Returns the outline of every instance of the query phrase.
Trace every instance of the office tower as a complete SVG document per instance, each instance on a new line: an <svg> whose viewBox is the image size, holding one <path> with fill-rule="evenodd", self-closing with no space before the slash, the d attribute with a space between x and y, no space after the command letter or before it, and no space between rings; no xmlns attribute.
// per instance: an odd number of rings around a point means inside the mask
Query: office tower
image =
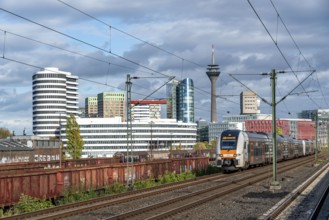
<svg viewBox="0 0 329 220"><path fill-rule="evenodd" d="M257 94L255 92L251 91L247 90L249 91L244 91L240 93L240 113L241 115L246 114L259 114L260 112L260 99L257 98Z"/></svg>
<svg viewBox="0 0 329 220"><path fill-rule="evenodd" d="M212 46L212 64L208 65L207 71L206 73L209 78L211 82L211 122L216 122L217 120L216 105L216 100L217 96L216 91L216 81L218 77L220 74L220 72L217 64L214 64L214 46Z"/></svg>
<svg viewBox="0 0 329 220"><path fill-rule="evenodd" d="M98 101L97 97L89 97L85 98L85 116L88 117L97 117L98 115Z"/></svg>
<svg viewBox="0 0 329 220"><path fill-rule="evenodd" d="M193 123L194 121L194 89L193 80L189 78L185 78L187 79L182 80L176 88L176 95L177 99L176 106L177 107L176 111L177 117L177 121L180 121L188 123Z"/></svg>
<svg viewBox="0 0 329 220"><path fill-rule="evenodd" d="M61 127L58 125L65 121L67 116L71 114L78 115L78 77L73 75L69 72L60 71L58 68L50 67L40 71L39 71L33 75L33 133L38 136L59 137L60 132L59 128Z"/></svg>
<svg viewBox="0 0 329 220"><path fill-rule="evenodd" d="M177 108L177 104L176 106L177 100L176 93L176 89L179 83L179 81L177 80L172 80L166 85L167 101L167 118L170 119L177 119L177 113L176 115Z"/></svg>
<svg viewBox="0 0 329 220"><path fill-rule="evenodd" d="M123 121L125 118L126 105L125 100L125 92L104 92L97 95L98 105L98 117L104 118L121 117Z"/></svg>

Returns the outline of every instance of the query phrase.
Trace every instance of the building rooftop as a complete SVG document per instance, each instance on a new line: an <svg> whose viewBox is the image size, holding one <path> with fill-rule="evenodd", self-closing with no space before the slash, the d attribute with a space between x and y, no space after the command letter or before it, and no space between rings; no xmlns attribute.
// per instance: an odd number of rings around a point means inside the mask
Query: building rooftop
<svg viewBox="0 0 329 220"><path fill-rule="evenodd" d="M32 151L32 148L28 147L20 142L19 141L11 140L0 140L0 151Z"/></svg>

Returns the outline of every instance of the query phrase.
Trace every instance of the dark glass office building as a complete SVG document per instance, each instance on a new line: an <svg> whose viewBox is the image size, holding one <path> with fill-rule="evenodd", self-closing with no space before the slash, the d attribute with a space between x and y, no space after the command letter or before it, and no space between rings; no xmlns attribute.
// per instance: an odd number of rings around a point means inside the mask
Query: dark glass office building
<svg viewBox="0 0 329 220"><path fill-rule="evenodd" d="M194 122L194 87L193 80L189 78L180 81L180 82L176 88L177 102L177 121L180 121L188 123Z"/></svg>

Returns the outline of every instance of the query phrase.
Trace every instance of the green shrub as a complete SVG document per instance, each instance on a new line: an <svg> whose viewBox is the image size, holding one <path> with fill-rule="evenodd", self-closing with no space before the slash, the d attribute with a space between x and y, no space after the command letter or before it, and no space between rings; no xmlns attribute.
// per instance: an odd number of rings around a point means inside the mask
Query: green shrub
<svg viewBox="0 0 329 220"><path fill-rule="evenodd" d="M107 194L111 194L122 193L126 191L127 190L125 185L121 183L114 183L114 184L107 187L106 186L105 193Z"/></svg>
<svg viewBox="0 0 329 220"><path fill-rule="evenodd" d="M50 208L54 206L51 201L44 199L40 200L31 196L22 194L20 197L19 201L14 207L14 212L17 213L23 213L36 211L38 210Z"/></svg>
<svg viewBox="0 0 329 220"><path fill-rule="evenodd" d="M170 183L182 181L190 179L194 179L195 178L195 174L194 174L190 171L186 171L188 172L178 174L170 173L166 172L163 176L158 177L158 182L162 183L160 184L165 184Z"/></svg>
<svg viewBox="0 0 329 220"><path fill-rule="evenodd" d="M153 187L159 185L159 183L154 179L148 179L146 180L136 181L134 185L134 188L137 189L148 188Z"/></svg>
<svg viewBox="0 0 329 220"><path fill-rule="evenodd" d="M206 169L202 170L199 170L195 171L196 176L201 176L208 175L221 172L222 171L218 168L211 165L208 165Z"/></svg>

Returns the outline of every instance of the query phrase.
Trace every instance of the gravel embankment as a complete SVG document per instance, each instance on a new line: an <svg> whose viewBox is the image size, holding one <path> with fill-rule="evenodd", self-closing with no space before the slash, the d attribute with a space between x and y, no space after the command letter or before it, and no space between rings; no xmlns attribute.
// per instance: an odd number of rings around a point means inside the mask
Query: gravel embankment
<svg viewBox="0 0 329 220"><path fill-rule="evenodd" d="M227 196L216 199L187 211L171 217L167 219L231 219L241 219L245 220L256 219L268 210L318 170L322 165L316 167L311 165L305 165L283 174L278 173L278 179L281 185L281 189L273 192L269 189L270 184L272 180L270 178L260 183L245 188ZM191 187L177 191L171 192L140 200L127 203L128 204L114 206L97 210L77 216L66 218L72 220L82 220L86 219L90 220L99 219L116 215L121 213L130 211L134 209L143 207L179 196L188 194L206 187L212 186L219 183L213 182L209 182L204 185ZM230 178L229 174L226 180L220 180L220 182L226 181L230 182Z"/></svg>
<svg viewBox="0 0 329 220"><path fill-rule="evenodd" d="M193 209L172 217L169 219L231 219L241 219L246 220L257 219L261 216L293 190L306 180L322 166L315 167L310 165L305 165L283 174L278 173L278 179L281 185L281 189L273 192L269 189L270 184L272 180L269 179L258 184L250 186L228 196L217 199Z"/></svg>

